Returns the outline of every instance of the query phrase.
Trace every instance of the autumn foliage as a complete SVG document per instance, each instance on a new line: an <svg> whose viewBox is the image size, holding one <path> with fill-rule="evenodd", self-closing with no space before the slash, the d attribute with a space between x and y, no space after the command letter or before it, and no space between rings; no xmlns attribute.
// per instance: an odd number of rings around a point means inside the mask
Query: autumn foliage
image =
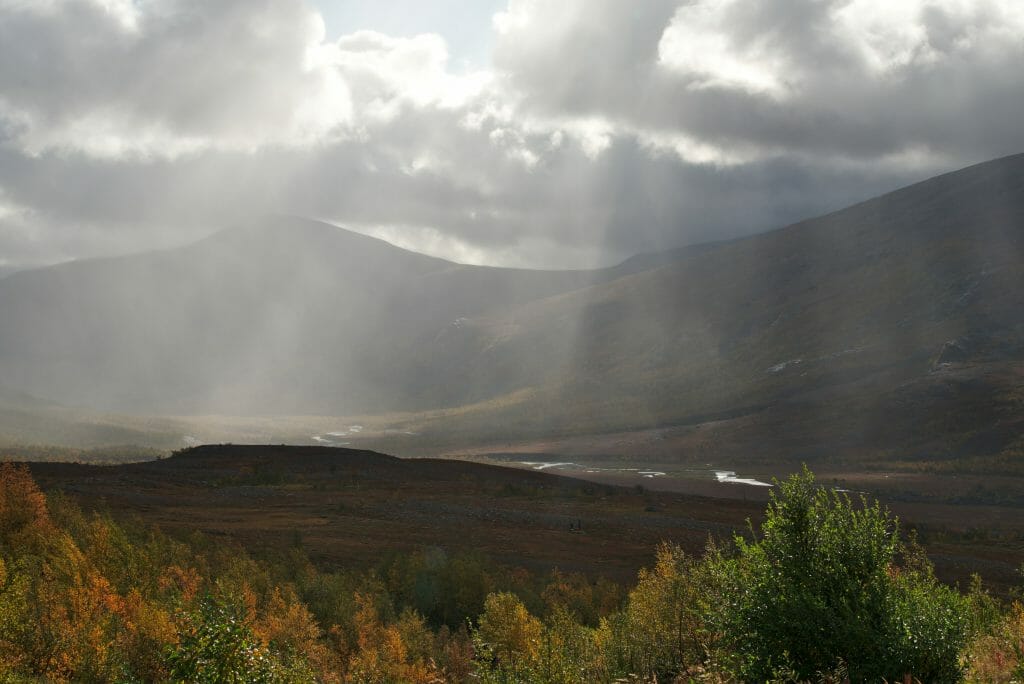
<svg viewBox="0 0 1024 684"><path fill-rule="evenodd" d="M790 482L773 502L762 538L711 547L703 558L692 557L670 543L657 548L655 562L627 593L611 582L556 571L544 577L497 566L474 554L450 555L436 548L384 559L374 571L317 569L299 548L257 559L237 546L197 535L177 540L143 525L81 510L67 497L42 494L25 467L0 464L0 681L364 682L369 683L514 682L577 683L631 681L741 681L752 676L782 681L840 680L870 666L914 682L919 673L945 679L1018 682L1024 669L1024 611L1018 603L1006 608L976 585L966 596L936 583L924 559L898 541L895 524L878 509L815 490L809 473ZM798 651L809 625L820 634L812 650ZM858 625L842 621L849 606L858 606ZM814 582L791 562L815 567ZM856 659L881 648L869 663Z"/></svg>

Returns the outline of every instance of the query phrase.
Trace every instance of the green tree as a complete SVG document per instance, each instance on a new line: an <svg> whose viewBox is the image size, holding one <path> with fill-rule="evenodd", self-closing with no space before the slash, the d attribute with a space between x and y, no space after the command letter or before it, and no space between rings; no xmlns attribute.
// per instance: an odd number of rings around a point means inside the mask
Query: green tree
<svg viewBox="0 0 1024 684"><path fill-rule="evenodd" d="M280 681L287 678L278 676L276 663L270 653L260 645L244 618L244 611L236 603L225 598L210 595L202 599L196 609L183 615L185 626L179 643L169 650L167 655L173 681L232 683L252 682L257 683Z"/></svg>
<svg viewBox="0 0 1024 684"><path fill-rule="evenodd" d="M816 486L812 474L805 468L802 474L791 476L771 498L759 540L747 544L740 539L738 557L717 562L728 565L723 573L733 600L723 603L719 616L724 632L738 657L737 668L745 679L764 681L783 671L807 680L844 669L853 681L902 680L907 673L924 682L958 681L963 675L959 654L966 641L969 621L966 601L955 591L937 583L923 554L910 554L900 540L897 521L876 502L852 502L846 494ZM901 567L896 562L901 558L913 560Z"/></svg>

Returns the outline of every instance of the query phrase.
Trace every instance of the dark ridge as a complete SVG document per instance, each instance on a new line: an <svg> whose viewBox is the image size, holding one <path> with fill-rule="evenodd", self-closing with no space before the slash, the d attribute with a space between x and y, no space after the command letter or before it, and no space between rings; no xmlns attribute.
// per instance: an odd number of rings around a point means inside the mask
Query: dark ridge
<svg viewBox="0 0 1024 684"><path fill-rule="evenodd" d="M203 460L209 463L229 463L235 461L248 461L256 459L279 461L305 469L312 468L325 464L336 464L342 460L346 464L371 465L393 465L401 460L397 457L372 451L324 446L258 445L208 444L176 451L169 458L159 461L166 467L176 467L179 463L197 460Z"/></svg>
<svg viewBox="0 0 1024 684"><path fill-rule="evenodd" d="M87 510L104 510L117 518L141 521L173 534L201 533L236 541L253 550L277 553L294 545L297 533L311 559L325 567L373 567L384 554L434 546L452 553L467 551L481 552L504 564L545 573L555 567L568 572L580 571L627 581L649 560L654 547L666 538L676 540L695 553L702 549L710 535L725 539L761 510L760 504L651 492L639 488L604 485L536 471L451 460L401 459L373 452L327 447L212 445L190 449L161 460L117 466L100 466L65 463L29 463L31 472L45 492L61 491Z"/></svg>
<svg viewBox="0 0 1024 684"><path fill-rule="evenodd" d="M27 464L35 475L47 484L77 490L82 477L114 482L134 477L150 483L152 477L167 482L193 482L206 484L220 480L248 484L270 475L285 481L350 477L360 480L389 481L396 487L412 482L433 482L448 485L469 479L478 482L545 488L592 489L593 483L557 474L460 460L429 458L403 458L368 450L323 446L211 444L176 451L167 458L135 463L104 465L58 462L31 462ZM610 486L614 489L626 491L626 487Z"/></svg>

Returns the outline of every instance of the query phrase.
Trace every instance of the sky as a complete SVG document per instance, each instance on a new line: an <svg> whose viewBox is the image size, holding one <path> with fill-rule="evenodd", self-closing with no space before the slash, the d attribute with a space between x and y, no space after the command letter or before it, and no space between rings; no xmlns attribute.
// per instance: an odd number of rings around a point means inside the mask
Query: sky
<svg viewBox="0 0 1024 684"><path fill-rule="evenodd" d="M182 244L265 214L293 214L325 220L411 248L464 262L548 268L575 268L611 263L633 254L758 232L834 209L939 173L1024 150L1024 69L1024 4L1014 0L643 0L444 0L348 1L334 0L0 0L0 270Z"/></svg>

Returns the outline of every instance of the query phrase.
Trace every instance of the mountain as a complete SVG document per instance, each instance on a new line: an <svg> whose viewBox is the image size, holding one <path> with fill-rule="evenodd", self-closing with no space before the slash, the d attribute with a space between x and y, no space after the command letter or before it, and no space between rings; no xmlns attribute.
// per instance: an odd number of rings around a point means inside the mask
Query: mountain
<svg viewBox="0 0 1024 684"><path fill-rule="evenodd" d="M679 412L687 403L693 412L728 413L800 393L886 374L907 379L932 372L945 362L990 361L1021 357L1024 340L1024 156L1015 156L944 175L829 215L753 237L640 258L648 267L588 288L529 303L491 325L496 330L516 330L501 341L506 347L540 349L548 358L562 354L568 391L638 397L638 410ZM572 343L563 350L564 336L551 334L573 321Z"/></svg>
<svg viewBox="0 0 1024 684"><path fill-rule="evenodd" d="M386 243L325 224L293 218L271 218L252 226L227 230L188 247L133 256L83 261L14 274L0 282L0 375L8 385L45 397L59 397L62 403L133 412L348 412L463 401L467 391L455 386L445 395L446 369L431 365L423 353L465 318L504 309L593 282L593 274L574 272L556 273L464 266L402 250Z"/></svg>
<svg viewBox="0 0 1024 684"><path fill-rule="evenodd" d="M943 175L837 212L757 236L636 258L618 268L626 273L586 288L527 303L511 314L482 322L495 342L476 373L529 350L529 357L547 359L546 373L559 379L493 424L512 425L540 436L568 432L628 430L673 425L717 424L710 445L692 440L677 445L679 456L699 445L720 457L729 442L737 459L743 452L816 461L842 453L864 452L912 457L1023 454L1024 346L1024 154Z"/></svg>
<svg viewBox="0 0 1024 684"><path fill-rule="evenodd" d="M757 438L786 436L785 451L812 457L841 446L955 452L972 439L993 454L1014 446L1024 355L1024 154L946 174L831 214L751 237L636 257L613 268L589 272L531 271L465 266L417 254L325 224L283 217L225 231L188 247L134 256L80 262L13 274L0 282L0 378L10 387L66 403L118 411L342 414L451 409L441 416L462 435L501 438L698 424L770 416ZM956 429L938 444L928 437Z"/></svg>

